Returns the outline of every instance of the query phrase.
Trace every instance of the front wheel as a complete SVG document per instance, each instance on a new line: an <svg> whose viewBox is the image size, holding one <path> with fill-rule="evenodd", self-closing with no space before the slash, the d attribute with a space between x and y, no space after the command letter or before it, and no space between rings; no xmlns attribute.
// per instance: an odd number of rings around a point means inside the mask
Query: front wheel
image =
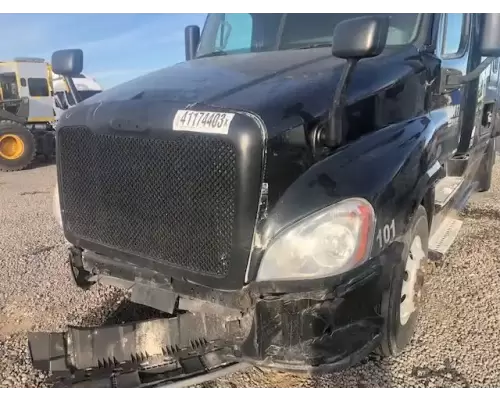
<svg viewBox="0 0 500 400"><path fill-rule="evenodd" d="M383 330L383 338L380 348L380 353L385 356L395 356L401 353L411 340L414 333L421 304L425 268L427 264L428 254L428 244L429 232L426 212L424 206L419 206L414 216L406 238L408 248L405 260L401 265L395 266L392 273L390 290L384 296L382 303L382 312L385 318Z"/></svg>
<svg viewBox="0 0 500 400"><path fill-rule="evenodd" d="M36 151L36 142L32 132L22 125L16 122L5 120L0 120L0 171L18 171L26 168L31 164L35 157Z"/></svg>

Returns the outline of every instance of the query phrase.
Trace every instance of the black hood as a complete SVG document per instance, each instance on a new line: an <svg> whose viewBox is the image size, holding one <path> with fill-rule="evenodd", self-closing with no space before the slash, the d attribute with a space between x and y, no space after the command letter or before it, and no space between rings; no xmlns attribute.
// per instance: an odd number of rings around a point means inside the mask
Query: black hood
<svg viewBox="0 0 500 400"><path fill-rule="evenodd" d="M314 118L327 112L331 104L335 86L345 61L332 56L330 48L280 51L232 55L197 59L177 64L138 78L105 91L86 100L84 104L144 99L176 103L185 107L194 104L249 111L257 113L264 121L270 134L277 133L289 127L288 117L299 112ZM380 57L361 61L356 69L349 91L349 99L355 100L377 92L392 85L409 72L410 65L402 66L408 58L417 54L415 47L410 46L406 49L386 50Z"/></svg>

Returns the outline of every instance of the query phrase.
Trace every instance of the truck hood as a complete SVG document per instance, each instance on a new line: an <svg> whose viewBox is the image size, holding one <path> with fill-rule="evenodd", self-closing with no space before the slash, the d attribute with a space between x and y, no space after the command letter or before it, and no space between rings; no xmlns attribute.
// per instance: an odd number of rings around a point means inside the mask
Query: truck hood
<svg viewBox="0 0 500 400"><path fill-rule="evenodd" d="M263 119L270 133L285 130L291 123L290 118L298 115L314 118L328 111L336 84L345 61L332 56L330 47L316 49L279 51L232 55L197 59L177 64L135 79L105 91L87 100L85 104L116 102L139 99L176 103L181 107L209 105L215 107L254 112ZM408 72L409 66L403 69L401 63L410 56L416 54L416 48L410 47L405 51L386 50L380 57L361 61L354 74L348 95L351 101L379 91L391 85Z"/></svg>

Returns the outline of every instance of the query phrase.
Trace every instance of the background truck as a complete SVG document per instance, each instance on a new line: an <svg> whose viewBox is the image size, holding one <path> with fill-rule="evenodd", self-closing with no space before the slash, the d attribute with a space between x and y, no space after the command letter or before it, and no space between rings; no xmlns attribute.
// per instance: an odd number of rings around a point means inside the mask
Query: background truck
<svg viewBox="0 0 500 400"><path fill-rule="evenodd" d="M54 132L53 125L55 118L53 103L50 66L42 59L34 58L18 58L13 61L5 62L0 62L0 171L12 171L24 169L30 165L37 155L51 156L54 152Z"/></svg>
<svg viewBox="0 0 500 400"><path fill-rule="evenodd" d="M55 109L56 117L56 123L64 111L77 104L66 82L65 78L59 75L52 73ZM80 74L73 78L74 83L82 101L98 93L102 92L102 88L95 79L84 74Z"/></svg>
<svg viewBox="0 0 500 400"><path fill-rule="evenodd" d="M64 77L53 73L51 65L39 58L18 58L10 62L0 62L0 170L7 171L13 171L25 169L31 165L36 156L40 155L51 158L55 153L54 128L61 115L68 109L77 103ZM73 79L79 100L84 100L102 91L102 87L98 84L96 80L81 73Z"/></svg>
<svg viewBox="0 0 500 400"><path fill-rule="evenodd" d="M75 107L57 127L57 182L54 210L69 245L69 263L76 284L85 289L98 282L130 289L132 301L165 312L163 318L103 327L70 327L67 332L32 332L28 339L33 365L76 383L121 386L161 386L210 379L226 369L248 364L298 372L321 373L350 367L375 351L385 356L397 356L412 339L422 299L428 257L445 255L462 225L454 213L463 207L473 192L489 190L494 159L494 138L499 135L498 104L498 67L494 65L500 54L500 14L208 14L202 34L194 25L186 28L186 61L100 93ZM53 71L69 78L82 72L83 52L64 49L53 54Z"/></svg>

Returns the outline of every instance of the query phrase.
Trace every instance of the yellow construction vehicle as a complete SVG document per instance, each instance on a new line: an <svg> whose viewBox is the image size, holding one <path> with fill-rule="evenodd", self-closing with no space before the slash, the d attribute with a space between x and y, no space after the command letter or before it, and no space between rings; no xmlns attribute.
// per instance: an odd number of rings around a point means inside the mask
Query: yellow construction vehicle
<svg viewBox="0 0 500 400"><path fill-rule="evenodd" d="M13 171L25 169L30 165L37 155L49 157L54 154L55 145L54 126L55 118L51 67L45 60L37 58L17 58L12 61L0 62L0 171Z"/></svg>

